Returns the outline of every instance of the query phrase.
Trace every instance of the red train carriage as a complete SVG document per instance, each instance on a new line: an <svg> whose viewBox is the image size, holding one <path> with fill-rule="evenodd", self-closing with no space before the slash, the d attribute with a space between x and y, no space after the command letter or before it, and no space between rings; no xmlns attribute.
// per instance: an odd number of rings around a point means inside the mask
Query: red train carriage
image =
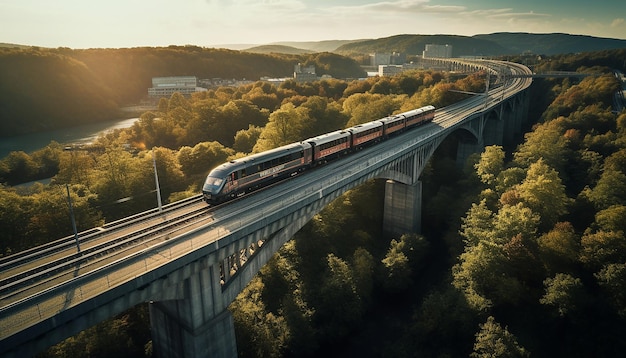
<svg viewBox="0 0 626 358"><path fill-rule="evenodd" d="M434 118L435 106L430 105L402 113L401 115L405 117L405 127L408 128L432 121Z"/></svg>
<svg viewBox="0 0 626 358"><path fill-rule="evenodd" d="M383 136L383 124L379 121L375 121L373 122L369 122L364 124L360 124L347 129L352 135L352 147L359 149L371 144L373 144L381 140Z"/></svg>
<svg viewBox="0 0 626 358"><path fill-rule="evenodd" d="M337 131L325 134L302 141L312 145L313 149L313 164L324 162L337 157L348 152L352 144L351 132L344 130Z"/></svg>
<svg viewBox="0 0 626 358"><path fill-rule="evenodd" d="M388 136L399 133L405 129L405 120L404 116L398 115L387 117L379 120L383 125L383 132L384 136Z"/></svg>

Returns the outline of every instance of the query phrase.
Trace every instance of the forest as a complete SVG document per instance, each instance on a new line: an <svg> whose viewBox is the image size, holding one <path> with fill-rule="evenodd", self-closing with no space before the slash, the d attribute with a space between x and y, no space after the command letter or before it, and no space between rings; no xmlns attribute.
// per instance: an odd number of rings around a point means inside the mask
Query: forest
<svg viewBox="0 0 626 358"><path fill-rule="evenodd" d="M626 113L612 113L612 99L619 86L611 67L605 65L620 51L545 58L540 65L561 70L581 70L595 75L580 79L536 79L531 89L530 122L535 123L519 141L485 148L461 167L455 163L454 139L443 143L423 171L423 231L386 239L382 233L383 182L372 181L343 195L318 215L274 256L231 306L240 357L365 356L491 357L620 356L625 351L626 295ZM484 91L484 73L458 77L444 72L418 71L358 81L327 80L306 84L287 82L278 87L260 82L243 87L212 90L188 99L176 94L159 102L158 110L144 113L136 125L100 138L93 146L67 151L56 142L33 154L13 153L0 162L1 179L5 184L23 175L52 174L52 184L23 188L0 186L0 250L6 255L71 233L64 187L69 184L80 230L155 206L151 157L155 154L163 197L170 201L197 194L204 176L213 166L233 158L427 104L443 107L467 96L450 90ZM144 304L53 346L40 357L152 356L147 308Z"/></svg>
<svg viewBox="0 0 626 358"><path fill-rule="evenodd" d="M64 48L50 49L33 47L25 48L0 47L0 137L49 130L93 122L121 119L120 107L134 105L147 99L147 91L151 84L152 77L181 76L196 76L199 80L216 78L257 80L263 76L274 77L284 77L293 75L294 64L301 63L306 66L315 65L318 75L329 75L335 78L361 78L367 75L352 59L331 53L298 54L260 54L222 49L205 48L188 46L126 48L118 49L74 49Z"/></svg>

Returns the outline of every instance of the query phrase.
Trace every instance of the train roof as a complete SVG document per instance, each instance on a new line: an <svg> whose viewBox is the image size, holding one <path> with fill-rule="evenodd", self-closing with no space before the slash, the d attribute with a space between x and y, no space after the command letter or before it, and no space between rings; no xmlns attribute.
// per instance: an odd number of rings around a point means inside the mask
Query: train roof
<svg viewBox="0 0 626 358"><path fill-rule="evenodd" d="M435 107L431 105L427 105L429 106L426 106L415 109L398 114L400 115L411 116L435 109Z"/></svg>
<svg viewBox="0 0 626 358"><path fill-rule="evenodd" d="M300 143L293 143L259 153L254 154L244 157L235 159L220 165L212 170L210 174L218 174L229 173L235 170L246 167L252 164L260 163L280 157L284 155L302 151L308 148L311 148L311 144L299 142Z"/></svg>
<svg viewBox="0 0 626 358"><path fill-rule="evenodd" d="M392 115L378 120L379 122L386 123L394 122L398 120L402 120L404 118L400 115Z"/></svg>
<svg viewBox="0 0 626 358"><path fill-rule="evenodd" d="M379 121L371 121L373 122L369 122L361 124L356 125L352 127L346 129L346 131L350 131L354 133L359 133L363 131L369 130L373 128L381 127L382 123Z"/></svg>
<svg viewBox="0 0 626 358"><path fill-rule="evenodd" d="M307 139L302 142L310 143L314 143L315 145L319 145L325 143L342 138L349 136L351 134L346 130L338 130L333 132L324 134L322 135Z"/></svg>

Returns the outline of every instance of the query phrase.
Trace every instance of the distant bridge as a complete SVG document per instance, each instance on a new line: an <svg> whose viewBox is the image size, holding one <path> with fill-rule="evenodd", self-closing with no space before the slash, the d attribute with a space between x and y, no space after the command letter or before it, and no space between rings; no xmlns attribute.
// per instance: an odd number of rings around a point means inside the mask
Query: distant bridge
<svg viewBox="0 0 626 358"><path fill-rule="evenodd" d="M348 190L374 178L388 179L385 197L385 231L391 235L420 230L421 187L419 177L424 167L439 145L453 133L459 133L457 160L464 161L471 153L480 152L485 145L498 144L520 132L527 115L531 71L523 65L496 61L441 60L453 71L487 70L496 80L486 93L438 110L434 121L319 168L306 172L278 185L210 210L198 196L130 217L79 234L81 252L77 254L73 236L14 255L0 259L0 353L4 358L31 356L60 341L142 302L149 302L154 353L160 357L233 357L237 355L233 319L227 307L280 247L327 205Z"/></svg>

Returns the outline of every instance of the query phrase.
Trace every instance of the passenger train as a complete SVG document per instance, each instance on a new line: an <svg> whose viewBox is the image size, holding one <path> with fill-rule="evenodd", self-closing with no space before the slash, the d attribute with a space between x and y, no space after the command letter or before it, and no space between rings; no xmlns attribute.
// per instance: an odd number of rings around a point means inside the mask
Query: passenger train
<svg viewBox="0 0 626 358"><path fill-rule="evenodd" d="M408 129L433 120L435 107L430 105L399 114L325 134L256 154L233 160L220 165L211 171L206 179L202 189L204 200L210 205L216 205L293 176L307 169L312 168L352 152L377 143Z"/></svg>

